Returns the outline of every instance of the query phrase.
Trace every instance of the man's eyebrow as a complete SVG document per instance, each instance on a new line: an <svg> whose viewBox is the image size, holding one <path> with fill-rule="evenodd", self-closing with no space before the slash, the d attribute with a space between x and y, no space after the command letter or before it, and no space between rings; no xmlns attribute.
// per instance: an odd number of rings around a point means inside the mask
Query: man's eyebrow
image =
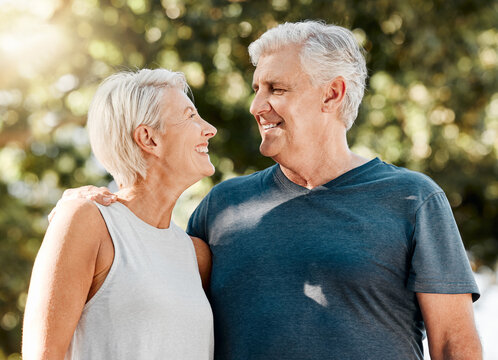
<svg viewBox="0 0 498 360"><path fill-rule="evenodd" d="M261 81L261 84L272 87L277 86L281 86L290 87L291 85L287 83L280 80L271 80L271 79L269 80ZM259 88L259 86L257 83L253 83L252 86L253 89Z"/></svg>

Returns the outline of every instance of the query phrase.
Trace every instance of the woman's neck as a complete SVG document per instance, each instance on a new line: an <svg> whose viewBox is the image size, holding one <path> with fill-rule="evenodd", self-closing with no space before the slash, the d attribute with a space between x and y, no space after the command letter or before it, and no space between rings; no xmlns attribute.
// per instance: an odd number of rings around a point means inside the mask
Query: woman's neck
<svg viewBox="0 0 498 360"><path fill-rule="evenodd" d="M177 181L173 181L168 178L161 177L148 174L146 180L142 179L132 186L120 189L117 193L119 201L129 208L134 214L144 221L152 226L159 228L169 228L171 220L173 209L179 197L191 184L183 185Z"/></svg>

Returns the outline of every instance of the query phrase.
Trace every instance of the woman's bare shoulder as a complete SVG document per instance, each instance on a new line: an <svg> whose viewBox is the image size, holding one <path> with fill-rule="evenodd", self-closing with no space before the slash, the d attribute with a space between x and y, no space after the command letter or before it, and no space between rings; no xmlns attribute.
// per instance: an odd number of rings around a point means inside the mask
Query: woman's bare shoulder
<svg viewBox="0 0 498 360"><path fill-rule="evenodd" d="M58 209L47 230L47 235L51 234L55 231L58 238L68 240L73 239L77 241L83 238L87 245L98 246L102 240L108 238L108 231L104 220L98 208L94 202L86 199L72 199L65 201L58 205Z"/></svg>
<svg viewBox="0 0 498 360"><path fill-rule="evenodd" d="M100 214L97 205L93 201L82 198L76 198L74 199L66 200L59 203L57 206L58 211L56 212L55 216L63 217L67 219L74 217L80 220L85 217L94 217Z"/></svg>

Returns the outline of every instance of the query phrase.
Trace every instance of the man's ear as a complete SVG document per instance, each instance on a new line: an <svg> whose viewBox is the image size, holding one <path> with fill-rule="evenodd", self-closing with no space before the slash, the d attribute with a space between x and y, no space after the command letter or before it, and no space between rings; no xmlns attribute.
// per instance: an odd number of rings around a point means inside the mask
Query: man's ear
<svg viewBox="0 0 498 360"><path fill-rule="evenodd" d="M338 110L344 98L346 91L346 84L345 79L341 76L339 76L324 86L324 95L322 105L322 111L327 113L332 112Z"/></svg>
<svg viewBox="0 0 498 360"><path fill-rule="evenodd" d="M146 125L140 125L134 130L133 135L134 140L139 147L145 152L150 154L154 154L157 147L157 142L155 136L157 131Z"/></svg>

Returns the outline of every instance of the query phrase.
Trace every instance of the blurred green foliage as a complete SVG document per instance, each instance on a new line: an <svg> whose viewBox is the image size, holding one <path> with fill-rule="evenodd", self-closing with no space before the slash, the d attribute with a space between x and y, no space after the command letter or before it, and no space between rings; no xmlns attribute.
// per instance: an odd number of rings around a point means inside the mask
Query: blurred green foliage
<svg viewBox="0 0 498 360"><path fill-rule="evenodd" d="M175 213L179 223L184 224L191 210L212 184L229 177L261 169L273 163L258 153L259 134L248 109L252 97L251 84L253 68L248 59L247 46L265 30L285 21L319 19L349 27L368 52L369 86L358 119L348 136L354 151L368 157L378 156L389 162L424 172L433 177L447 193L474 267L495 266L498 256L498 165L496 157L498 146L498 3L493 0L377 0L355 1L280 0L262 1L179 0L0 0L0 308L0 359L19 359L22 315L31 268L47 225L46 216L65 188L87 184L106 185L111 180L92 157L84 127L88 105L99 80L119 70L147 67L162 67L185 72L201 115L220 130L211 145L212 160L217 168L216 175L195 185L181 199Z"/></svg>

